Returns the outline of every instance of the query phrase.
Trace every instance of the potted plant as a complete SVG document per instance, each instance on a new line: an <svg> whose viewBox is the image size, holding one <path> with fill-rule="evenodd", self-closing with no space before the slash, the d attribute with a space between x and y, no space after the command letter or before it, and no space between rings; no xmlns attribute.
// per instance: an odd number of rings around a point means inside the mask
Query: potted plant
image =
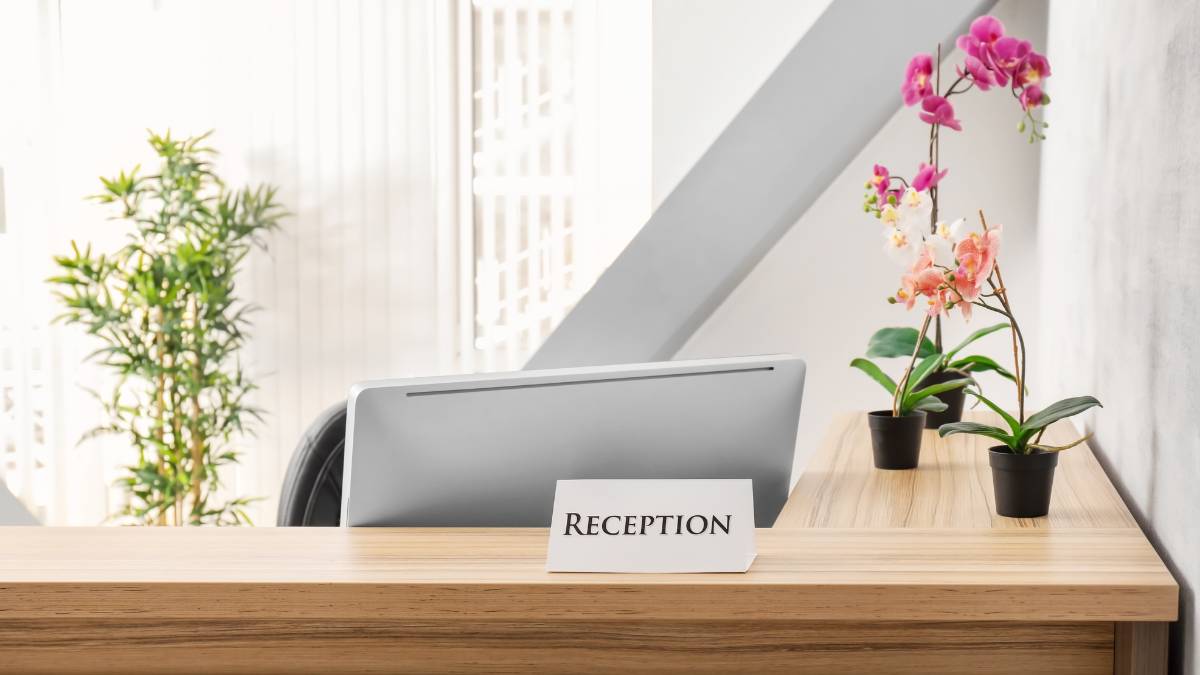
<svg viewBox="0 0 1200 675"><path fill-rule="evenodd" d="M1025 112L1017 130L1029 133L1029 142L1044 138L1045 123L1033 115L1036 108L1050 102L1040 85L1051 72L1047 59L1033 51L1029 42L1005 35L1003 24L991 15L977 18L966 35L958 37L957 45L967 55L950 84L943 89L940 76L940 46L936 55L925 53L914 55L907 66L900 89L905 106L919 106L919 118L929 125L928 156L909 179L892 173L885 165L875 164L861 207L884 224L885 253L907 271L899 291L888 300L912 308L920 296L926 298L928 314L933 317L933 340L917 340L917 331L911 328L884 328L872 337L867 356L886 357L943 353L947 356L918 386L968 379L975 373L991 370L1011 380L1015 376L989 357L980 354L958 358L958 352L978 338L1006 327L1003 323L977 331L955 349L944 351L941 321L949 308L946 299L926 292L925 285L936 282L932 268L955 266L954 247L970 234L962 217L950 222L940 219L939 196L941 184L949 171L939 163L941 129L962 130L962 122L956 118L952 99L974 89L987 91L993 88L1009 90ZM961 418L963 392L961 386L938 395L947 405L945 412L928 415L927 424L932 428ZM971 304L959 304L964 319L971 320Z"/></svg>
<svg viewBox="0 0 1200 675"><path fill-rule="evenodd" d="M969 393L997 413L1007 425L1005 429L975 422L963 421L944 425L938 430L941 437L961 433L981 435L999 441L1001 445L992 446L989 451L997 513L1002 516L1023 518L1040 517L1048 513L1058 452L1068 449L1086 441L1090 435L1086 435L1066 445L1054 446L1040 443L1040 439L1046 428L1056 421L1070 417L1102 404L1092 396L1081 396L1060 400L1027 417L1016 418L975 390Z"/></svg>
<svg viewBox="0 0 1200 675"><path fill-rule="evenodd" d="M91 356L113 373L115 385L110 396L99 396L109 420L90 433L115 433L127 440L135 455L119 482L127 491L127 501L115 516L126 522L151 525L248 524L247 498L225 496L219 470L238 461L237 441L261 415L246 399L255 386L246 379L237 355L247 336L249 306L237 297L235 283L242 261L284 214L270 186L229 190L214 173L205 136L177 140L169 135L150 134L149 142L162 163L154 175L139 175L138 169L102 181L105 190L93 199L116 206L117 218L130 223L125 245L110 253L93 254L90 245L54 259L61 273L49 280L66 309L60 319L82 326L102 344Z"/></svg>
<svg viewBox="0 0 1200 675"><path fill-rule="evenodd" d="M956 346L943 353L939 345L925 337L917 348L918 330L907 327L889 327L878 330L869 341L866 356L880 358L908 356L916 349L919 357L923 358L936 354L942 355L935 368L917 384L917 388L962 379L966 379L977 387L979 386L973 375L980 372L992 371L1011 381L1015 378L1013 374L990 357L978 354L960 356L961 352L972 343L987 335L1009 328L1009 324L1004 322L976 330ZM948 407L944 411L927 413L926 428L936 429L943 424L960 421L963 409L965 387L957 387L936 395Z"/></svg>
<svg viewBox="0 0 1200 675"><path fill-rule="evenodd" d="M863 371L892 394L892 405L890 409L868 412L868 423L871 434L875 467L881 469L913 469L918 465L922 434L928 413L941 413L948 406L937 398L937 394L964 387L969 381L965 379L952 380L918 388L913 384L923 381L941 359L939 354L931 354L915 365L911 361L898 384L885 374L879 366L865 358L855 358L850 365Z"/></svg>

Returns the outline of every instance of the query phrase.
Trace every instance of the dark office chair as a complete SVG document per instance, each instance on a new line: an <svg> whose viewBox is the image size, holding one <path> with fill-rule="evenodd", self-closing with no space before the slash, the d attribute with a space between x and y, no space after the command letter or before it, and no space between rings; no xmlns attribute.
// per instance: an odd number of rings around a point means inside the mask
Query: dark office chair
<svg viewBox="0 0 1200 675"><path fill-rule="evenodd" d="M277 516L277 526L338 526L340 521L346 418L346 402L340 402L321 413L311 425L300 440L291 460L282 486Z"/></svg>

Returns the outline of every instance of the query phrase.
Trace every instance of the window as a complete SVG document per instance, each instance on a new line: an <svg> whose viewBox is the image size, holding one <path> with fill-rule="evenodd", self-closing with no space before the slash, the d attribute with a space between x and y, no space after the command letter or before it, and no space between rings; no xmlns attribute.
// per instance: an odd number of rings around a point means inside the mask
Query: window
<svg viewBox="0 0 1200 675"><path fill-rule="evenodd" d="M596 0L475 0L470 3L470 81L464 83L470 121L469 181L463 243L466 247L462 302L470 311L464 323L463 370L518 370L649 216L649 9L633 3L603 3Z"/></svg>

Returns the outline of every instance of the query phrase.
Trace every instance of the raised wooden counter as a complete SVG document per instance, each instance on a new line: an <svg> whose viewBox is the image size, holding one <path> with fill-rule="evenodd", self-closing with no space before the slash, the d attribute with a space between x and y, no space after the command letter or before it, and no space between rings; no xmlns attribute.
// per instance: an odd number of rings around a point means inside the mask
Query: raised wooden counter
<svg viewBox="0 0 1200 675"><path fill-rule="evenodd" d="M1060 454L1048 517L1016 520L995 514L988 448L997 443L984 437L959 435L941 439L935 431L925 430L918 471L880 471L873 468L870 436L863 414L844 414L835 419L824 440L799 479L774 527L866 528L958 528L1017 529L1138 528L1136 523L1086 443ZM1080 436L1066 420L1047 429L1044 440L1050 444L1071 442ZM1004 427L1004 423L992 412L970 412L964 418Z"/></svg>
<svg viewBox="0 0 1200 675"><path fill-rule="evenodd" d="M931 431L917 472L872 471L864 418L840 419L773 530L759 530L759 556L748 574L678 575L549 574L544 572L545 530L399 529L0 529L0 672L441 672L460 671L899 673L1161 673L1162 622L1175 620L1178 588L1084 447L1064 455L1049 520L1001 522L978 512L990 499L990 476L970 438L935 441ZM882 512L903 507L903 517Z"/></svg>

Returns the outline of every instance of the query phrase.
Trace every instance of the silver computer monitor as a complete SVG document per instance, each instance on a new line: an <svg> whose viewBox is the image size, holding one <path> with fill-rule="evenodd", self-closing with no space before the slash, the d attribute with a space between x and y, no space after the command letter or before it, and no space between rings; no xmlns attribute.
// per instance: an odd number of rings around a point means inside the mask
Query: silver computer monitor
<svg viewBox="0 0 1200 675"><path fill-rule="evenodd" d="M752 478L757 526L772 525L788 495L805 371L802 359L776 355L366 382L353 387L349 395L341 524L345 526L549 526L557 480L588 478Z"/></svg>

